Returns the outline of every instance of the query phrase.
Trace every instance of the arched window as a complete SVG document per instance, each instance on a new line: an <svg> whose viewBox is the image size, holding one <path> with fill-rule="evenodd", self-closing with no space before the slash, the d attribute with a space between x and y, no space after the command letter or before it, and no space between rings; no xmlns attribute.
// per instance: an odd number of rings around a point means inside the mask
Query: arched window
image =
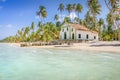
<svg viewBox="0 0 120 80"><path fill-rule="evenodd" d="M94 39L96 39L96 36L94 36Z"/></svg>
<svg viewBox="0 0 120 80"><path fill-rule="evenodd" d="M74 39L74 33L72 33L72 39Z"/></svg>
<svg viewBox="0 0 120 80"><path fill-rule="evenodd" d="M78 34L78 38L81 38L81 34Z"/></svg>
<svg viewBox="0 0 120 80"><path fill-rule="evenodd" d="M64 39L67 39L67 35L65 31L64 34Z"/></svg>
<svg viewBox="0 0 120 80"><path fill-rule="evenodd" d="M89 39L89 35L87 33L86 38L87 39Z"/></svg>

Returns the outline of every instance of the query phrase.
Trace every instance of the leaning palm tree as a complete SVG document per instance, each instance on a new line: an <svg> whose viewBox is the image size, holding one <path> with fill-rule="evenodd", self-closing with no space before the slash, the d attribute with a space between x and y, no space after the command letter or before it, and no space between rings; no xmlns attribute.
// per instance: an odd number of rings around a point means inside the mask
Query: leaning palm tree
<svg viewBox="0 0 120 80"><path fill-rule="evenodd" d="M42 22L38 22L37 28L38 27L40 30L42 27Z"/></svg>
<svg viewBox="0 0 120 80"><path fill-rule="evenodd" d="M83 9L83 8L81 4L77 4L75 11L78 13L78 19L79 17L79 13L81 13Z"/></svg>
<svg viewBox="0 0 120 80"><path fill-rule="evenodd" d="M94 22L96 22L96 17L99 13L100 15L101 10L101 6L98 1L99 0L88 0L88 4L89 10L92 16L93 16Z"/></svg>
<svg viewBox="0 0 120 80"><path fill-rule="evenodd" d="M34 22L32 22L31 27L32 32L34 32L35 28Z"/></svg>
<svg viewBox="0 0 120 80"><path fill-rule="evenodd" d="M44 20L47 16L47 12L45 7L44 6L40 6L38 12L37 13L37 17L38 15L41 19L42 22L42 18Z"/></svg>
<svg viewBox="0 0 120 80"><path fill-rule="evenodd" d="M43 13L41 13L45 24L45 19L47 16L47 11L45 9L44 11L41 12Z"/></svg>
<svg viewBox="0 0 120 80"><path fill-rule="evenodd" d="M25 32L24 33L25 39L24 39L26 42L30 31L30 27L29 26L25 28Z"/></svg>
<svg viewBox="0 0 120 80"><path fill-rule="evenodd" d="M25 33L27 37L30 31L30 27L29 26L25 28Z"/></svg>

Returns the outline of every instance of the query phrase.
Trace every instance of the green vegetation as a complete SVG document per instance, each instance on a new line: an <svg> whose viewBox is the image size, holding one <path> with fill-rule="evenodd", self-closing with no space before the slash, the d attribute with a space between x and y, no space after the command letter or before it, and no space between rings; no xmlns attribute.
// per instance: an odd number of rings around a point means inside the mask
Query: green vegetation
<svg viewBox="0 0 120 80"><path fill-rule="evenodd" d="M30 27L29 26L21 29L22 30L18 30L18 33L14 36L6 37L8 38L4 39L4 41L11 42L32 42L39 41L43 41L47 42L48 41L59 39L59 31L55 24L54 24L50 22L43 24L40 22L38 23L38 27L35 27L34 23L33 21Z"/></svg>
<svg viewBox="0 0 120 80"><path fill-rule="evenodd" d="M19 29L18 32L15 36L10 36L4 39L3 41L8 42L31 42L42 41L46 42L54 40L58 40L60 35L60 28L63 24L68 23L75 23L86 26L88 28L91 30L97 31L99 34L99 40L105 40L103 41L110 40L118 40L119 35L120 33L120 29L118 29L120 26L118 22L120 19L120 17L119 12L120 14L119 0L104 0L109 10L109 14L106 17L106 21L107 23L105 25L104 19L100 18L101 19L97 19L97 16L100 15L101 11L101 5L100 5L98 0L87 0L88 11L87 11L84 19L80 19L80 17L79 15L82 11L84 9L80 3L76 4L69 4L65 5L61 3L58 8L58 11L60 11L60 17L57 13L54 17L54 19L56 23L49 22L45 22L45 18L46 18L48 14L47 10L44 6L40 6L38 11L37 12L37 16L39 16L40 20L40 21L37 26L36 26L33 21L31 25L32 26L28 26L24 28L23 27L20 31ZM61 17L62 18L64 17L62 16L64 11L67 11L69 14L73 12L76 13L77 13L78 17L75 17L73 21L70 17L65 17L63 21L60 21ZM115 30L113 30L114 25L115 26L118 28Z"/></svg>

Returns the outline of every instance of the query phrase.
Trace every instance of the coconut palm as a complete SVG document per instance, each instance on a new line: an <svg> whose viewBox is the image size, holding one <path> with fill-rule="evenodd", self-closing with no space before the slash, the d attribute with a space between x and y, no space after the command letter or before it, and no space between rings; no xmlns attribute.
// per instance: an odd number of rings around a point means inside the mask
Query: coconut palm
<svg viewBox="0 0 120 80"><path fill-rule="evenodd" d="M88 0L88 6L91 19L90 21L91 23L91 28L92 30L96 30L98 26L98 24L96 16L99 14L100 14L101 10L101 6L98 1L99 0Z"/></svg>
<svg viewBox="0 0 120 80"><path fill-rule="evenodd" d="M104 20L101 18L100 18L98 23L99 25L99 31L98 29L99 35L99 40L101 40L101 35L102 37L101 31L102 33L101 29L104 24Z"/></svg>
<svg viewBox="0 0 120 80"><path fill-rule="evenodd" d="M109 10L114 9L112 8L117 8L118 6L120 1L118 0L104 0L106 5Z"/></svg>
<svg viewBox="0 0 120 80"><path fill-rule="evenodd" d="M76 12L76 10L77 4L73 4L73 11Z"/></svg>
<svg viewBox="0 0 120 80"><path fill-rule="evenodd" d="M65 9L64 4L60 3L62 4L59 4L59 6L58 10L60 11L62 17L62 13L64 10Z"/></svg>
<svg viewBox="0 0 120 80"><path fill-rule="evenodd" d="M73 10L73 5L72 4L68 4L66 8L67 12L68 10L69 16L70 14Z"/></svg>
<svg viewBox="0 0 120 80"><path fill-rule="evenodd" d="M107 19L106 19L108 23L108 24L112 26L114 23L114 19L111 17L113 17L112 13L110 13L107 15Z"/></svg>
<svg viewBox="0 0 120 80"><path fill-rule="evenodd" d="M27 37L30 31L30 27L29 26L25 28L25 35L26 33Z"/></svg>
<svg viewBox="0 0 120 80"><path fill-rule="evenodd" d="M84 23L85 26L91 30L95 29L94 25L93 21L94 23L93 18L90 13L90 11L88 11L85 16Z"/></svg>
<svg viewBox="0 0 120 80"><path fill-rule="evenodd" d="M22 40L22 31L20 30L18 30L17 34L19 38L19 42L23 41Z"/></svg>
<svg viewBox="0 0 120 80"><path fill-rule="evenodd" d="M42 16L42 11L46 10L45 9L45 7L44 6L40 6L38 11L37 12L37 17L38 15L40 19L41 17L41 22L43 17Z"/></svg>
<svg viewBox="0 0 120 80"><path fill-rule="evenodd" d="M77 17L74 18L74 19L76 23L81 24L79 25L83 25L83 21Z"/></svg>
<svg viewBox="0 0 120 80"><path fill-rule="evenodd" d="M38 11L37 14L41 19L42 22L42 18L45 22L44 18L45 19L47 16L47 12L45 7L44 6L40 6Z"/></svg>
<svg viewBox="0 0 120 80"><path fill-rule="evenodd" d="M32 32L34 32L35 28L34 22L32 22L31 27Z"/></svg>
<svg viewBox="0 0 120 80"><path fill-rule="evenodd" d="M22 35L22 31L18 30L17 34L21 37Z"/></svg>
<svg viewBox="0 0 120 80"><path fill-rule="evenodd" d="M45 24L45 19L47 16L47 11L43 11L42 14L44 22Z"/></svg>
<svg viewBox="0 0 120 80"><path fill-rule="evenodd" d="M30 29L29 25L28 27L25 28L24 36L25 36L24 42L25 41L29 41L27 39L29 35Z"/></svg>
<svg viewBox="0 0 120 80"><path fill-rule="evenodd" d="M83 9L83 8L81 4L77 4L75 11L78 13L78 19L79 17L79 13L81 13Z"/></svg>
<svg viewBox="0 0 120 80"><path fill-rule="evenodd" d="M40 30L42 27L42 22L38 22L37 28L38 27Z"/></svg>
<svg viewBox="0 0 120 80"><path fill-rule="evenodd" d="M101 9L101 5L99 4L98 0L88 0L88 4L89 10L92 16L93 16L94 22L96 22L96 17L99 13L100 14Z"/></svg>

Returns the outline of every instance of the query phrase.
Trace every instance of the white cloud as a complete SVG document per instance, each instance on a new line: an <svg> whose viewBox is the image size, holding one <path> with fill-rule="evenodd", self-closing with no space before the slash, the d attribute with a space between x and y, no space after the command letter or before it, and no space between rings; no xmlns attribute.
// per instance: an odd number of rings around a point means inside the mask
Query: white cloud
<svg viewBox="0 0 120 80"><path fill-rule="evenodd" d="M0 25L0 28L13 28L15 26L11 24L6 24L8 25Z"/></svg>
<svg viewBox="0 0 120 80"><path fill-rule="evenodd" d="M72 20L76 17L78 16L73 12L72 13L71 12L69 16L65 15L63 15L59 14L59 20L57 21L63 22L65 17L70 17L71 21Z"/></svg>
<svg viewBox="0 0 120 80"><path fill-rule="evenodd" d="M69 17L73 20L76 16L77 18L77 15L73 12L72 14L71 12Z"/></svg>
<svg viewBox="0 0 120 80"><path fill-rule="evenodd" d="M6 27L8 28L12 28L14 26L11 24L7 24Z"/></svg>

